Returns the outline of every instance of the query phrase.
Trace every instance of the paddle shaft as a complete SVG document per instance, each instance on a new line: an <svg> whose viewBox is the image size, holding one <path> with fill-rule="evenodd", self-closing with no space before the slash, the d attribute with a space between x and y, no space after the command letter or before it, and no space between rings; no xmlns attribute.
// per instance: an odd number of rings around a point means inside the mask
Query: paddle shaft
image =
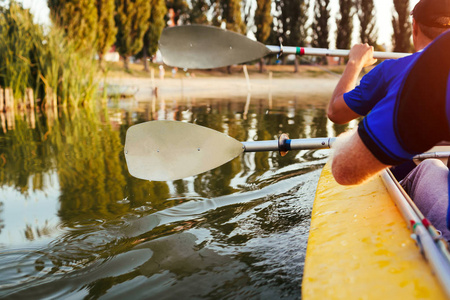
<svg viewBox="0 0 450 300"><path fill-rule="evenodd" d="M446 158L450 157L450 151L443 151L441 152L429 152L420 154L415 156L414 159L420 160L424 160L430 158Z"/></svg>
<svg viewBox="0 0 450 300"><path fill-rule="evenodd" d="M272 46L268 45L270 46L265 46L269 49L271 53L276 54L293 54L303 56L303 55L316 56L323 56L344 57L348 57L350 50L343 50L339 49L335 50L323 48L309 48L289 46ZM386 52L375 51L373 57L376 59L395 59L411 55L411 53Z"/></svg>
<svg viewBox="0 0 450 300"><path fill-rule="evenodd" d="M288 139L281 142L277 140L256 141L248 142L242 142L243 147L245 152L253 152L276 151L303 150L322 149L330 148L335 138L307 138L305 139Z"/></svg>

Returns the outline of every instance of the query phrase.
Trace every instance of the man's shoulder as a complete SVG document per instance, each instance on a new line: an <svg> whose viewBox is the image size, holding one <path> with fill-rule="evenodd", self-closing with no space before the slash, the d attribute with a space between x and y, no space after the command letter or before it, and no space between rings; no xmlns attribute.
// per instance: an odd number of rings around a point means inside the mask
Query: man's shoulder
<svg viewBox="0 0 450 300"><path fill-rule="evenodd" d="M411 62L415 60L415 59L419 54L419 52L415 52L417 53L412 53L412 54L401 58L395 59L389 59L382 62L379 66L383 66L383 67L388 69L393 68L398 68L407 67Z"/></svg>
<svg viewBox="0 0 450 300"><path fill-rule="evenodd" d="M417 52L410 55L401 58L395 59L389 59L384 61L377 66L372 70L372 75L378 78L378 79L382 78L387 83L385 84L389 84L396 79L413 65L415 60L420 54Z"/></svg>

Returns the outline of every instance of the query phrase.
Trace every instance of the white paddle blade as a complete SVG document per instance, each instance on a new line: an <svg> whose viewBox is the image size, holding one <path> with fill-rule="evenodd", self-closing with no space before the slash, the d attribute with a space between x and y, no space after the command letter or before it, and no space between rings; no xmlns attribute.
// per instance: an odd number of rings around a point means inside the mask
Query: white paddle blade
<svg viewBox="0 0 450 300"><path fill-rule="evenodd" d="M252 40L240 34L215 27L199 25L187 25L183 26L166 27L163 31L159 43L159 48L162 54L164 63L170 66L194 69L205 69L222 67L246 62L258 59L270 53L270 50L263 44Z"/></svg>
<svg viewBox="0 0 450 300"><path fill-rule="evenodd" d="M188 123L173 121L151 121L132 126L128 129L125 144L125 155L129 173L133 176L142 179L157 181L175 180L196 175L217 167L233 159L243 152L243 145L238 141L224 134L208 128Z"/></svg>

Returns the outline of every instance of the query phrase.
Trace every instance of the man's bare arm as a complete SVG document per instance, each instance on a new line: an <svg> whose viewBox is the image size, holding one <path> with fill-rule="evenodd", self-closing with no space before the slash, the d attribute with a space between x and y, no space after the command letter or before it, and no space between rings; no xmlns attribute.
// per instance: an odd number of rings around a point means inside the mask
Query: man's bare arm
<svg viewBox="0 0 450 300"><path fill-rule="evenodd" d="M335 179L339 184L346 185L354 185L362 183L378 173L388 166L378 161L368 149L362 141L357 131L354 131L350 134L340 136L333 145L334 152L332 159L332 172Z"/></svg>
<svg viewBox="0 0 450 300"><path fill-rule="evenodd" d="M344 124L360 116L348 107L344 100L343 95L355 88L360 72L365 67L373 64L377 61L373 57L373 48L367 44L354 45L349 54L349 60L344 71L344 72L335 89L329 104L327 113L329 119L335 123Z"/></svg>

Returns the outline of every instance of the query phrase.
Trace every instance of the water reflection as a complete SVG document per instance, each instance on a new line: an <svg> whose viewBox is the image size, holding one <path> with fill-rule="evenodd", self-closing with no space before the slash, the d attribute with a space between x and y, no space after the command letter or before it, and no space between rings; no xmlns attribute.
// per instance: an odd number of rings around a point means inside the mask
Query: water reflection
<svg viewBox="0 0 450 300"><path fill-rule="evenodd" d="M126 130L131 125L150 120L182 120L211 128L243 141L274 139L283 131L293 138L333 136L347 128L332 126L327 120L324 108L304 103L300 97L271 98L271 107L267 98L245 97L229 99L156 99L143 103L117 102L99 110L62 111L34 115L16 114L1 126L0 139L0 297L12 296L97 298L102 295L131 295L138 298L183 297L211 298L216 297L264 297L284 295L288 298L299 298L301 273L313 195L320 168L328 155L327 150L293 152L282 158L275 152L247 153L220 167L194 177L168 182L150 182L134 178L128 174L123 151Z"/></svg>

